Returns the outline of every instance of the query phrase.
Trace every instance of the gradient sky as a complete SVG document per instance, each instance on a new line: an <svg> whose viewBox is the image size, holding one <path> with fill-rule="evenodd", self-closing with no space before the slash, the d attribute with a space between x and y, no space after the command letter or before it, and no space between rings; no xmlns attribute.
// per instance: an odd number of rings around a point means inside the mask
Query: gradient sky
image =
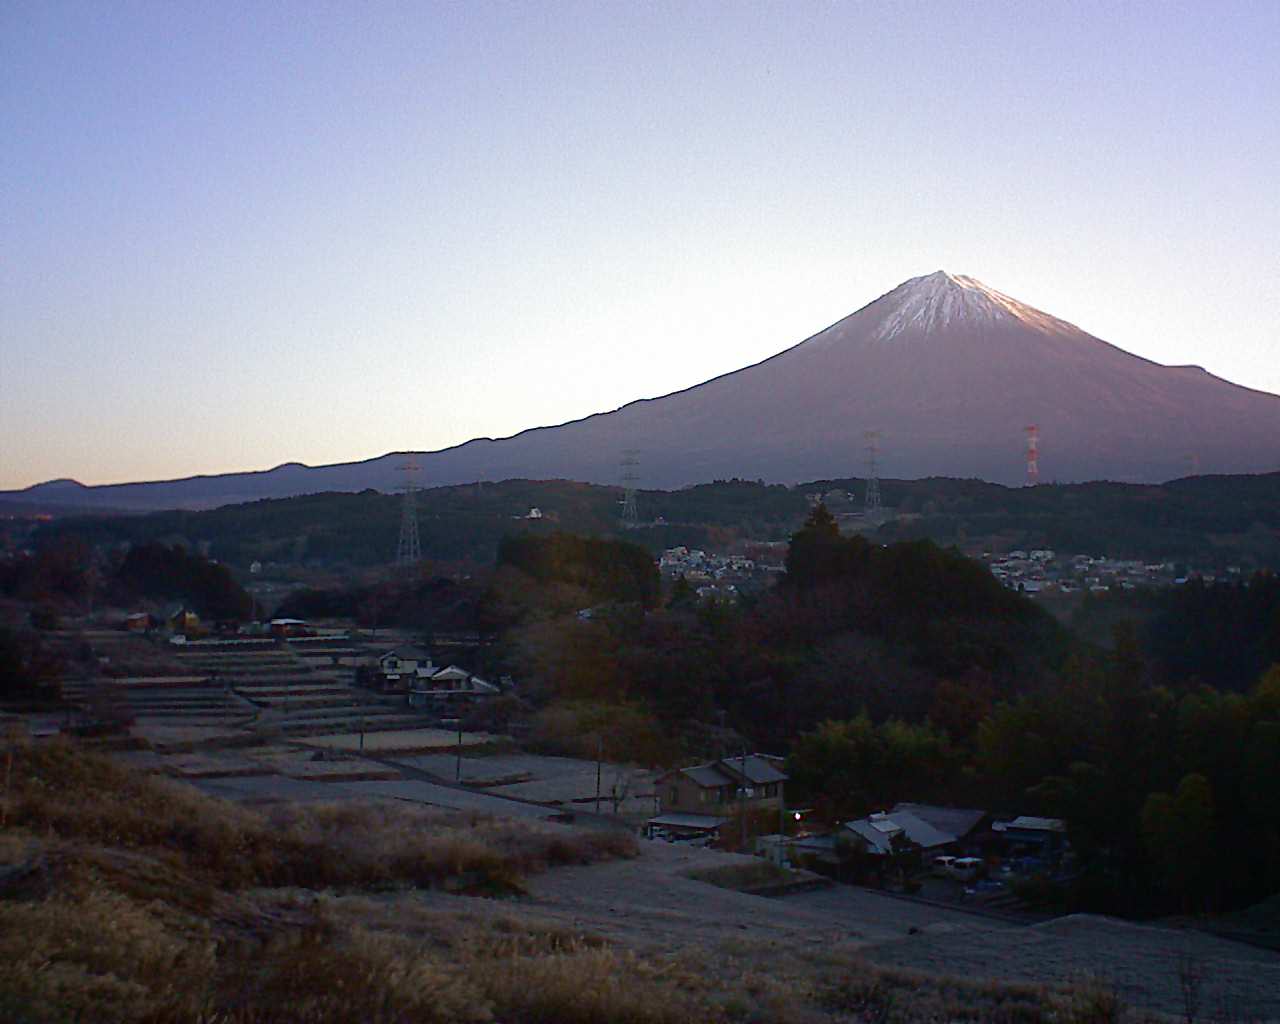
<svg viewBox="0 0 1280 1024"><path fill-rule="evenodd" d="M1280 393L1280 3L521 3L0 3L0 488L65 476L95 483L360 459L402 449L428 449L565 420L678 389L769 356L846 315L909 277L943 269L972 276L1129 350L1164 363L1197 363L1236 383Z"/></svg>

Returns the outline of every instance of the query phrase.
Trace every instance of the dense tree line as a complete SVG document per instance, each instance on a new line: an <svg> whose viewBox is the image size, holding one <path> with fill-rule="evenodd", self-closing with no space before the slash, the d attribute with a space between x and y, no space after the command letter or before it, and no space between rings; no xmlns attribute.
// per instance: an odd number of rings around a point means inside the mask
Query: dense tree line
<svg viewBox="0 0 1280 1024"><path fill-rule="evenodd" d="M45 545L34 554L0 561L0 594L34 606L41 617L55 616L58 610L84 612L95 603L125 606L141 601L172 601L185 603L208 618L238 620L250 617L252 601L227 568L181 546L156 543L137 544L124 553L100 554L82 537L68 533Z"/></svg>
<svg viewBox="0 0 1280 1024"><path fill-rule="evenodd" d="M639 546L621 541L583 537L563 532L556 532L545 537L507 535L499 545L497 563L498 570L508 567L520 571L539 584L563 583L580 588L596 601L635 603L645 608L654 607L660 595L659 576L651 555Z"/></svg>
<svg viewBox="0 0 1280 1024"><path fill-rule="evenodd" d="M1205 568L1239 565L1247 569L1280 567L1280 473L1250 475L1191 477L1156 486L1098 482L1063 485L1046 484L1030 488L1007 488L978 481L932 480L882 482L885 504L913 514L882 529L883 539L930 538L942 544L962 543L979 538L997 539L1011 547L1051 549L1110 557L1179 562Z"/></svg>
<svg viewBox="0 0 1280 1024"><path fill-rule="evenodd" d="M1207 584L1198 579L1148 596L1156 609L1145 628L1145 641L1162 677L1177 686L1199 682L1223 689L1242 691L1248 688L1268 666L1280 662L1280 577L1270 572L1258 573L1246 582Z"/></svg>
<svg viewBox="0 0 1280 1024"><path fill-rule="evenodd" d="M1198 477L1157 485L1098 483L1011 488L975 480L882 480L884 503L907 515L881 527L877 540L931 539L943 546L986 540L1016 547L1043 547L1115 557L1169 560L1200 566L1236 564L1248 569L1280 566L1280 473L1243 476ZM155 541L209 544L210 556L242 568L254 560L295 564L364 566L387 564L395 553L401 510L399 496L367 491L263 500L206 511L175 511L141 515L91 515L59 519L37 531L40 546L72 533L98 545ZM435 561L492 564L502 537L515 531L543 535L558 529L582 535L617 536L619 488L562 481L509 481L425 489L418 495L424 556ZM737 539L783 540L801 523L809 508L806 495L835 492L845 511L857 511L866 481L850 478L781 486L741 480L719 481L673 491L640 491L638 500L643 527L627 536L651 551L678 544L723 546ZM522 519L533 506L544 510L545 519Z"/></svg>
<svg viewBox="0 0 1280 1024"><path fill-rule="evenodd" d="M278 616L311 619L347 618L366 629L397 627L416 630L428 638L439 633L479 633L485 625L481 615L483 588L475 582L427 574L417 577L393 579L370 584L328 589L308 588L291 593L276 610Z"/></svg>
<svg viewBox="0 0 1280 1024"><path fill-rule="evenodd" d="M893 715L922 721L937 701L963 682L965 698L949 700L951 720L974 719L983 709L970 707L972 693L990 699L1014 693L1066 650L1061 629L1033 604L1004 590L978 565L926 542L881 547L840 536L821 507L794 537L785 582L770 592L732 604L696 601L687 587L676 587L667 606L644 615L623 606L584 620L554 613L572 608L551 587L539 586L523 596L522 606L550 608L553 614L521 619L505 632L496 652L506 671L528 680L545 698L641 702L673 729L690 720L722 720L765 748L784 752L794 737L828 718L853 718L864 710L877 721Z"/></svg>
<svg viewBox="0 0 1280 1024"><path fill-rule="evenodd" d="M1065 819L1080 872L1058 895L1072 909L1131 914L1222 910L1254 902L1280 889L1280 802L1273 783L1280 775L1280 667L1273 668L1246 694L1225 693L1202 685L1179 691L1151 684L1150 668L1130 631L1109 655L1071 659L1052 685L995 704L970 732L949 730L942 708L916 724L892 718L874 724L867 716L826 722L797 739L789 761L798 797L811 799L834 818L865 814L905 799L951 803L1010 813L1037 813Z"/></svg>
<svg viewBox="0 0 1280 1024"><path fill-rule="evenodd" d="M97 546L158 542L206 545L211 557L242 568L255 561L291 564L366 566L388 564L395 554L402 512L402 497L369 490L357 494L323 493L284 499L267 499L205 511L176 510L140 515L86 515L61 518L37 530L37 545L47 547L70 535ZM619 533L619 488L564 481L511 480L426 489L417 494L420 539L424 557L438 563L492 565L503 537L517 532L541 537L560 530L586 536L607 537ZM784 538L804 514L806 502L798 492L781 486L730 480L671 492L644 491L638 496L644 526L627 537L652 552L677 544L724 545L739 536ZM525 518L533 507L544 511L543 519Z"/></svg>
<svg viewBox="0 0 1280 1024"><path fill-rule="evenodd" d="M1245 692L1270 665L1280 662L1280 577L1269 571L1236 580L1207 582L1197 577L1182 585L1085 595L1070 619L1075 633L1102 646L1110 646L1110 636L1118 625L1131 624L1136 626L1154 681L1179 689L1204 683L1223 690Z"/></svg>
<svg viewBox="0 0 1280 1024"><path fill-rule="evenodd" d="M206 618L240 621L250 618L253 602L227 568L177 545L151 543L134 546L127 553L113 576L111 589L117 602L122 603L143 599L181 601Z"/></svg>

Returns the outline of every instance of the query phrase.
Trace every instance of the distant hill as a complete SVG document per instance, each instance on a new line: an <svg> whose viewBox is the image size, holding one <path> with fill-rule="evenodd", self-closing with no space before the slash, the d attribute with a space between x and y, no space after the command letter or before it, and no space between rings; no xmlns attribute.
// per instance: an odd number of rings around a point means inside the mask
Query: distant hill
<svg viewBox="0 0 1280 1024"><path fill-rule="evenodd" d="M522 477L615 483L621 451L639 448L644 483L667 489L732 476L786 483L846 475L865 466L866 431L879 431L885 473L905 480L943 474L1013 484L1023 477L1024 429L1033 423L1040 429L1042 480L1160 482L1189 473L1253 473L1280 470L1280 396L1236 386L1194 366L1165 366L1139 358L974 280L939 272L906 282L848 317L772 358L689 389L556 426L539 427L499 440L481 438L439 452L417 453L425 482L441 485ZM291 462L268 471L91 487L60 479L0 498L134 509L197 508L327 491L396 490L405 454L396 453L362 462L313 467Z"/></svg>
<svg viewBox="0 0 1280 1024"><path fill-rule="evenodd" d="M1010 488L975 480L881 481L884 504L900 514L875 534L882 541L927 537L945 545L1001 544L1124 557L1179 560L1199 566L1280 567L1280 474L1188 478L1161 485L1084 484ZM71 516L43 525L36 535L41 544L71 533L100 544L151 541L205 543L212 557L243 568L253 561L358 566L387 564L395 554L401 511L398 497L367 491L259 501L207 511L175 511L126 516ZM561 530L595 536L619 535L619 488L559 481L513 480L425 490L418 495L422 551L429 560L492 562L504 535ZM814 481L791 488L746 481L727 481L672 491L642 491L639 496L642 527L625 535L655 552L676 544L721 547L736 540L784 541L806 518L812 496L824 494L833 512L859 512L866 487L862 478ZM537 507L543 518L526 518Z"/></svg>

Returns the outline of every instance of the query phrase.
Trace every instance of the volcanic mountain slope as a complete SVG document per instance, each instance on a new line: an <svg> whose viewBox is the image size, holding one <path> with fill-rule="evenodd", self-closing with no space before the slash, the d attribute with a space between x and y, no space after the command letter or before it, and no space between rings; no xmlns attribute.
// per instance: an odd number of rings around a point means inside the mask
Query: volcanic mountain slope
<svg viewBox="0 0 1280 1024"><path fill-rule="evenodd" d="M879 431L882 472L900 479L939 475L1015 483L1023 476L1024 427L1035 423L1041 432L1041 479L1067 481L1098 479L1152 482L1198 473L1248 473L1280 469L1280 397L1234 385L1191 366L1168 367L1137 357L972 279L941 272L914 278L825 330L772 358L680 392L553 427L535 428L503 440L477 439L451 449L418 455L424 483L446 484L514 478L561 478L616 483L621 450L639 448L645 486L670 487L734 476L780 482L859 475L866 463L866 432ZM394 489L403 455L394 454L366 462L317 467L289 464L267 472L85 489L66 480L14 493L13 497L129 508L196 507L327 490Z"/></svg>

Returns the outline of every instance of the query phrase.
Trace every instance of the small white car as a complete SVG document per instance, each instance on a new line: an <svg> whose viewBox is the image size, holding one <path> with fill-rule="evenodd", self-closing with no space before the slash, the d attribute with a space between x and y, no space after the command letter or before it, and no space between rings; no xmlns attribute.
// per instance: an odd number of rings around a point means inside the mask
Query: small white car
<svg viewBox="0 0 1280 1024"><path fill-rule="evenodd" d="M950 876L962 882L971 882L980 877L984 872L985 865L981 858L973 857L960 857L953 860L949 869Z"/></svg>

